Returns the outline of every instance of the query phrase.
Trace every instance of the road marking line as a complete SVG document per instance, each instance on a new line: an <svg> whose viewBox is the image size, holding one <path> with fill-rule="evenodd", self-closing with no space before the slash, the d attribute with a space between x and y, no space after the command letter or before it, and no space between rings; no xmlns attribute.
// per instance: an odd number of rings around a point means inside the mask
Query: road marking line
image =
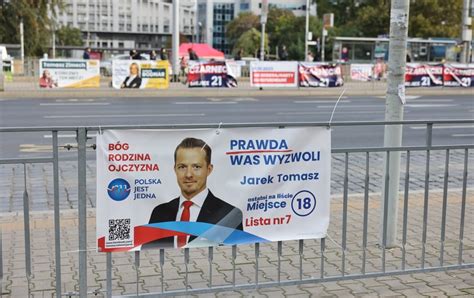
<svg viewBox="0 0 474 298"><path fill-rule="evenodd" d="M251 101L256 102L254 101L259 101L258 99L250 97L238 97L236 98L232 98L231 97L230 102L235 101L235 102L246 101ZM229 102L226 100L230 100L227 98L208 98L209 101L214 102Z"/></svg>
<svg viewBox="0 0 474 298"><path fill-rule="evenodd" d="M54 101L59 102L93 102L96 100L94 99L57 99Z"/></svg>
<svg viewBox="0 0 474 298"><path fill-rule="evenodd" d="M319 103L336 103L336 100L295 100L294 103L299 104ZM349 100L344 100L344 103L348 103L352 101Z"/></svg>
<svg viewBox="0 0 474 298"><path fill-rule="evenodd" d="M226 101L226 102L217 101L213 101L211 102L174 102L174 104L181 105L198 105L221 104L237 104L237 102Z"/></svg>
<svg viewBox="0 0 474 298"><path fill-rule="evenodd" d="M72 103L59 102L55 103L40 103L40 106L89 106L87 105L94 106L102 106L109 105L111 104L106 102L100 103L87 102L81 103Z"/></svg>
<svg viewBox="0 0 474 298"><path fill-rule="evenodd" d="M432 108L445 107L449 107L458 106L455 104L406 104L405 107L416 108Z"/></svg>
<svg viewBox="0 0 474 298"><path fill-rule="evenodd" d="M357 109L364 108L383 108L385 107L384 104L380 104L376 105L353 105L349 106L339 105L336 110L343 108L344 109L352 109L359 108ZM317 106L317 108L332 109L334 108L334 105L329 105L331 106Z"/></svg>
<svg viewBox="0 0 474 298"><path fill-rule="evenodd" d="M455 100L451 99L416 99L418 100L413 100L413 102L452 102Z"/></svg>
<svg viewBox="0 0 474 298"><path fill-rule="evenodd" d="M72 118L122 118L143 117L180 117L201 116L205 116L204 112L199 114L141 114L129 115L131 114L125 115L59 115L43 116L43 118L50 119Z"/></svg>
<svg viewBox="0 0 474 298"><path fill-rule="evenodd" d="M58 138L76 138L76 134L58 134ZM52 135L50 134L49 134L42 136L47 139L53 138L52 137ZM87 137L97 137L97 134L88 134Z"/></svg>
<svg viewBox="0 0 474 298"><path fill-rule="evenodd" d="M470 128L474 128L474 126L470 125L459 125L455 126L433 126L433 129L459 129ZM410 126L410 129L425 129L428 127L424 126Z"/></svg>
<svg viewBox="0 0 474 298"><path fill-rule="evenodd" d="M279 115L314 115L318 114L323 115L330 115L330 113L321 111L317 111L319 112L280 112L276 114ZM381 111L353 111L339 112L337 110L335 114L366 114L369 112L383 112Z"/></svg>
<svg viewBox="0 0 474 298"><path fill-rule="evenodd" d="M474 134L453 134L450 136L455 137L474 137Z"/></svg>
<svg viewBox="0 0 474 298"><path fill-rule="evenodd" d="M406 100L412 100L422 97L420 96L405 96ZM387 97L385 96L376 96L376 98L386 99L385 98Z"/></svg>

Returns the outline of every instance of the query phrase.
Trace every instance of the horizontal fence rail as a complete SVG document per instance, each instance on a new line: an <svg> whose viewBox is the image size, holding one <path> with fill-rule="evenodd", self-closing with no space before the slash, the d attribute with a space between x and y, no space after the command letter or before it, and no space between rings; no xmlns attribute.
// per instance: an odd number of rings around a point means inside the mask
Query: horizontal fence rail
<svg viewBox="0 0 474 298"><path fill-rule="evenodd" d="M474 239L465 223L474 209L472 175L469 168L472 163L474 144L450 145L432 145L433 126L454 124L474 124L474 119L467 120L413 121L371 122L259 123L219 124L220 128L319 126L343 127L401 125L426 125L426 146L343 148L332 148L333 170L338 173L330 181L342 191L332 196L331 225L326 238L228 247L216 247L176 250L163 250L110 254L95 253L95 242L88 242L88 233L95 234L88 225L93 209L87 209L88 195L96 196L87 191L88 168L86 151L95 149L94 140L87 136L87 132L111 129L160 129L217 128L217 124L181 125L157 125L66 127L0 127L1 134L25 132L52 132L51 157L38 157L0 158L1 167L18 166L17 171L22 173L24 266L28 296L34 291L35 275L32 223L31 198L34 194L29 186L31 166L45 164L52 165L53 197L54 262L50 263L54 287L50 292L57 297L65 296L112 295L151 297L181 294L192 294L282 286L460 269L474 268ZM390 159L396 154L402 154L400 190L399 247L387 247L388 190L369 191L383 182L388 185ZM63 223L65 212L61 207L63 198L60 193L61 161L59 147L77 151L77 164L75 160L77 209L72 215L78 229L74 233ZM2 246L9 245L2 235L8 232L0 230L0 288L5 294L5 264ZM77 282L71 287L63 280L66 256L71 259ZM76 132L75 144L59 145L58 132ZM76 234L76 242L72 248L64 239L66 232ZM125 268L124 263L128 266L126 276L134 278L126 281L116 276ZM93 274L104 277L96 284L90 285L91 266ZM439 180L439 191L432 193L433 175ZM156 286L145 290L145 280L156 280ZM171 286L169 280L180 280L181 287ZM252 276L242 276L244 271L253 272ZM449 187L454 180L457 184L457 188ZM171 269L173 264L179 269Z"/></svg>

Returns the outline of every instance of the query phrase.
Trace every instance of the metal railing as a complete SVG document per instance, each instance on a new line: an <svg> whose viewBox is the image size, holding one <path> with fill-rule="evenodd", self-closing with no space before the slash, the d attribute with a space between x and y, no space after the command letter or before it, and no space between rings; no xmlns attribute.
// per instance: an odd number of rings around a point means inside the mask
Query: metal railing
<svg viewBox="0 0 474 298"><path fill-rule="evenodd" d="M270 280L262 281L262 272L268 269L261 267L261 243L245 247L247 256L249 247L254 250L254 281L239 283L236 276L240 247L232 246L230 250L231 272L224 283L217 284L213 279L215 261L214 256L220 248L209 247L207 251L207 286L193 285L189 280L190 253L196 249L183 249L184 265L184 288L170 289L166 286L166 253L164 249L158 250L160 290L153 294L140 292L139 286L141 261L143 252L132 252L136 279L136 292L132 295L146 297L187 293L191 294L230 290L239 290L385 276L456 269L474 268L474 259L465 252L466 244L474 248L474 239L465 234L466 213L474 208L474 203L466 195L473 185L468 185L469 154L474 148L474 144L450 145L433 145L433 127L450 124L474 124L474 120L445 120L437 121L352 122L318 123L302 123L224 124L220 127L273 127L312 126L354 127L393 125L426 125L426 146L343 148L332 148L333 167L340 165L342 176L333 178L331 183L343 185L341 195L333 195L332 208L341 212L332 211L332 222L327 239L298 241L288 244L280 241L269 245L276 250L276 259L272 264L277 274ZM96 149L88 137L87 132L109 129L155 129L210 128L214 125L165 125L157 126L140 125L132 126L0 128L2 134L26 132L52 132L52 153L51 157L0 159L0 166L22 165L24 177L23 202L23 221L25 252L25 273L30 294L30 284L33 276L29 193L27 187L27 165L38 164L53 164L54 229L55 296L86 296L90 293L97 294L103 291L107 297L112 297L113 261L111 253L105 253L105 287L96 285L93 292L87 282L88 267L86 182L87 150ZM59 148L77 149L77 205L78 229L77 266L78 278L77 291L66 292L62 287L62 246L60 198L59 188L60 157ZM404 155L405 169L401 179L401 200L403 207L400 225L402 238L398 251L389 250L386 246L387 207L382 208L379 216L373 213L382 199L387 206L387 189L384 194L369 191L379 185L378 179L389 180L388 167L391 155L398 152ZM445 155L444 168L438 167L442 173L442 191L440 205L436 212L440 212L439 242L434 246L432 236L439 230L430 223L430 210L435 204L431 197L430 178L433 152ZM413 172L412 167L416 154L422 154L425 159L423 189L414 193L410 187ZM296 278L289 278L283 267L284 245L294 245L297 257ZM451 200L449 195L450 161L453 152L457 152L459 162L456 168L461 177L456 178L462 183L455 191L459 199ZM77 144L59 145L58 132L75 132ZM311 262L311 274L305 271L305 258L311 252L319 262ZM453 224L447 219L458 218L456 239L446 234L448 225L452 235ZM2 250L2 240L0 232L0 283L5 277ZM373 170L382 163L370 161L374 156L385 161L387 170L383 174L379 169ZM351 180L357 180L353 184L361 189L353 195ZM418 227L419 235L412 235L413 226ZM331 233L340 237L340 243L330 237ZM361 226L350 231L355 222L361 222ZM351 156L356 156L357 164L351 164ZM432 252L435 246L440 248L436 255ZM457 207L448 209L448 201ZM373 220L378 217L381 227ZM351 166L355 167L355 172L348 171ZM415 238L422 242L409 242ZM378 247L372 247L374 242L379 243ZM412 213L418 218L409 218ZM354 216L360 216L359 220L354 220ZM382 237L374 236L378 231ZM351 196L360 196L356 200ZM329 254L329 250L336 252Z"/></svg>

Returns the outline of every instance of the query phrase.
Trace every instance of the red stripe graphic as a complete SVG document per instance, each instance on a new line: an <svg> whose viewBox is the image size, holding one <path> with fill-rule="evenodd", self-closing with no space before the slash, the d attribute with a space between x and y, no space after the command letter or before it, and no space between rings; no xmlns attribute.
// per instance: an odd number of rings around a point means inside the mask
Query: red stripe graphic
<svg viewBox="0 0 474 298"><path fill-rule="evenodd" d="M286 153L294 151L290 149L286 150L259 150L241 151L232 151L226 152L226 155L246 154L265 153Z"/></svg>

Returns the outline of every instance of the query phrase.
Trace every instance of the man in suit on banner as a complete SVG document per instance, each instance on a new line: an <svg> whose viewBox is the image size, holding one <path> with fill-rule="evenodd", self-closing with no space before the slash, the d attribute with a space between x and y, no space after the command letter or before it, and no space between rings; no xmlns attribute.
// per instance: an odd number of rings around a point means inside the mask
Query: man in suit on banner
<svg viewBox="0 0 474 298"><path fill-rule="evenodd" d="M166 203L161 204L154 208L148 224L164 222L177 221L203 222L228 227L234 229L243 230L242 221L242 211L226 202L214 196L211 191L207 188L207 177L212 173L213 167L211 160L211 149L203 140L194 138L185 138L177 147L174 153L174 169L181 192L180 196ZM196 238L196 236L177 236L160 239L144 245L142 248L182 247Z"/></svg>

